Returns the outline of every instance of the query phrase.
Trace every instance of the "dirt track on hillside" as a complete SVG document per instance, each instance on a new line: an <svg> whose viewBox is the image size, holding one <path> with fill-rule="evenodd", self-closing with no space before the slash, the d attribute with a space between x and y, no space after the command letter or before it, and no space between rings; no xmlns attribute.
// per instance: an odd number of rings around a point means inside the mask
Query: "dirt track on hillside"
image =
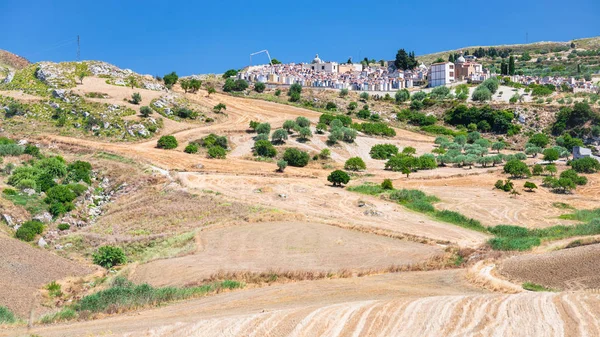
<svg viewBox="0 0 600 337"><path fill-rule="evenodd" d="M140 283L147 282L156 286L176 285L180 286L200 281L220 271L226 272L245 271L255 272L276 271L329 271L333 272L383 269L393 265L402 265L418 263L443 252L440 247L399 240L321 224L294 222L254 223L203 230L198 236L200 245L194 254L166 260L158 260L138 266L131 276L133 281Z"/></svg>
<svg viewBox="0 0 600 337"><path fill-rule="evenodd" d="M560 250L546 253L513 257L503 262L500 267L499 270L502 275L517 282L531 282L545 286L549 288L560 290L573 290L600 289L600 243L587 246Z"/></svg>

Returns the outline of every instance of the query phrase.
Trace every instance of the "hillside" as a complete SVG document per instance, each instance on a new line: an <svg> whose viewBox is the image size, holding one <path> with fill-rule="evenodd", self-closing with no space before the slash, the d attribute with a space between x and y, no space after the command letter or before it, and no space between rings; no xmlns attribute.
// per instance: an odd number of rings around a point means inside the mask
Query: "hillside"
<svg viewBox="0 0 600 337"><path fill-rule="evenodd" d="M572 42L576 45L577 48L590 49L596 49L600 48L600 36L598 37L585 38L562 42L545 41L526 44L495 45L479 46L468 46L460 48L417 56L417 60L429 64L439 58L447 59L449 54L458 53L468 51L472 52L477 49L482 48L486 49L495 48L500 51L503 50L509 50L517 54L521 54L525 51L531 52L537 50L541 50L545 49L550 51L556 48L560 48L569 47Z"/></svg>
<svg viewBox="0 0 600 337"><path fill-rule="evenodd" d="M4 50L0 50L0 68L7 67L13 69L22 69L31 63L23 57L17 55Z"/></svg>

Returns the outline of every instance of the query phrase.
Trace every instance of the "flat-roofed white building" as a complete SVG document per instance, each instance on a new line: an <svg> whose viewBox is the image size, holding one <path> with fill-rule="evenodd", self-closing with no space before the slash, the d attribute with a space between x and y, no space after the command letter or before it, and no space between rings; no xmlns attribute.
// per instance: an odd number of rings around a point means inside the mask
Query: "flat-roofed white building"
<svg viewBox="0 0 600 337"><path fill-rule="evenodd" d="M455 81L455 65L450 62L441 62L439 63L435 63L431 65L428 76L429 86L432 87L443 86L451 83Z"/></svg>
<svg viewBox="0 0 600 337"><path fill-rule="evenodd" d="M339 66L337 62L325 62L320 59L318 54L317 53L315 57L313 60L310 64L303 64L303 69L309 69L315 72L320 72L337 73L339 70Z"/></svg>

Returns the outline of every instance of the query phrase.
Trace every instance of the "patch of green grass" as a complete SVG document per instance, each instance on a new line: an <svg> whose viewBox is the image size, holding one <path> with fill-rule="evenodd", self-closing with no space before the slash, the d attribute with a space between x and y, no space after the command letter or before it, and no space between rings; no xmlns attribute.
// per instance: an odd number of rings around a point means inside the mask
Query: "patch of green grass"
<svg viewBox="0 0 600 337"><path fill-rule="evenodd" d="M117 277L110 288L98 292L84 297L77 303L73 305L73 309L77 312L88 311L92 313L123 311L148 306L156 306L165 303L204 295L222 289L234 289L243 288L245 284L235 281L227 280L208 284L196 287L184 288L169 287L155 288L147 284L134 285L133 283L122 277Z"/></svg>
<svg viewBox="0 0 600 337"><path fill-rule="evenodd" d="M99 152L95 154L95 157L102 159L110 160L128 164L135 164L136 162L128 158L126 158L116 154L105 152Z"/></svg>
<svg viewBox="0 0 600 337"><path fill-rule="evenodd" d="M126 245L124 248L125 253L131 261L136 261L142 263L157 259L177 256L192 251L195 247L195 240L194 240L196 232L192 231L193 232L186 233L161 240L154 240L144 244Z"/></svg>
<svg viewBox="0 0 600 337"><path fill-rule="evenodd" d="M541 285L530 282L526 282L522 284L523 289L530 291L541 292L552 292L555 290L548 288L547 288Z"/></svg>
<svg viewBox="0 0 600 337"><path fill-rule="evenodd" d="M35 194L30 196L24 193L10 194L3 193L4 198L11 201L15 205L24 207L31 215L36 215L45 212L48 208L48 204L44 203L42 198Z"/></svg>
<svg viewBox="0 0 600 337"><path fill-rule="evenodd" d="M77 318L77 312L73 309L69 307L67 307L57 312L45 315L40 318L39 322L43 324L47 324L64 321L68 321Z"/></svg>
<svg viewBox="0 0 600 337"><path fill-rule="evenodd" d="M50 296L53 297L60 297L62 294L61 287L62 286L55 281L52 281L52 282L47 285L46 284L46 289L47 289Z"/></svg>
<svg viewBox="0 0 600 337"><path fill-rule="evenodd" d="M7 307L1 306L0 307L0 324L8 324L15 323L16 319L14 315Z"/></svg>
<svg viewBox="0 0 600 337"><path fill-rule="evenodd" d="M560 209L565 209L574 210L575 208L570 205L566 203L560 202L555 202L551 205L553 205L553 207Z"/></svg>
<svg viewBox="0 0 600 337"><path fill-rule="evenodd" d="M378 195L382 193L387 192L381 186L376 184L370 183L366 183L361 185L355 186L351 186L346 188L347 190L360 193L362 194L373 195Z"/></svg>
<svg viewBox="0 0 600 337"><path fill-rule="evenodd" d="M572 220L584 222L588 222L596 218L600 218L600 209L596 209L592 210L578 210L572 213L559 216L560 219L568 220Z"/></svg>
<svg viewBox="0 0 600 337"><path fill-rule="evenodd" d="M489 240L488 242L494 250L511 251L525 251L530 249L541 244L541 239L534 237L497 237Z"/></svg>

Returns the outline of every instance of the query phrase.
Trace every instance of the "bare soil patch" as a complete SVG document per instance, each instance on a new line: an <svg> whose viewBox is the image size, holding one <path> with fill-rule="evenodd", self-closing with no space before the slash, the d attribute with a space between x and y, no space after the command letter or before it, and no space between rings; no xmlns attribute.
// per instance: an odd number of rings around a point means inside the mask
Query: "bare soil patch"
<svg viewBox="0 0 600 337"><path fill-rule="evenodd" d="M201 245L193 255L165 260L157 260L137 267L132 279L137 282L147 282L155 286L176 285L183 285L207 278L213 273L242 271L259 272L274 270L305 271L333 271L348 270L352 271L384 268L394 265L401 265L417 263L444 251L439 247L400 240L314 223L292 222L269 222L238 225L202 231L198 236Z"/></svg>
<svg viewBox="0 0 600 337"><path fill-rule="evenodd" d="M586 246L566 249L540 254L519 256L508 259L501 264L499 270L502 275L518 282L531 282L545 286L553 289L562 290L575 290L596 289L600 288L600 244Z"/></svg>
<svg viewBox="0 0 600 337"><path fill-rule="evenodd" d="M43 249L35 247L15 239L0 234L0 281L0 305L4 305L21 317L26 318L35 302L37 291L43 286L50 282L68 277L83 276L91 273L93 269L60 257Z"/></svg>

